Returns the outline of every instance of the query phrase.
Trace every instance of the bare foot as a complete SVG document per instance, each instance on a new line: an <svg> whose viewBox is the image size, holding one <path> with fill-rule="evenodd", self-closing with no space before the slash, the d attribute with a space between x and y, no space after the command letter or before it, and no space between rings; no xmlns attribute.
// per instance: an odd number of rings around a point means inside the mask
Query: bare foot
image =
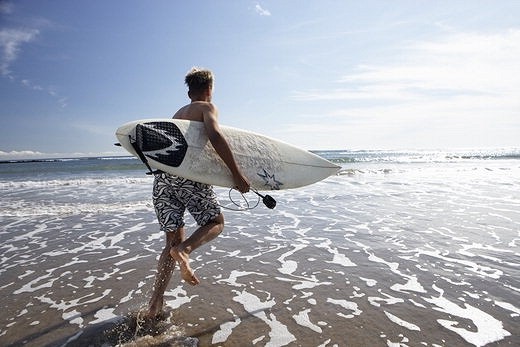
<svg viewBox="0 0 520 347"><path fill-rule="evenodd" d="M189 265L189 255L183 251L179 251L178 247L173 247L170 251L171 257L177 261L180 267L181 276L183 280L192 285L196 285L200 283L199 279L195 276L193 271Z"/></svg>
<svg viewBox="0 0 520 347"><path fill-rule="evenodd" d="M163 305L163 300L156 300L153 302L151 301L149 305L148 311L146 313L144 318L149 319L155 319L161 317L163 313L162 311Z"/></svg>

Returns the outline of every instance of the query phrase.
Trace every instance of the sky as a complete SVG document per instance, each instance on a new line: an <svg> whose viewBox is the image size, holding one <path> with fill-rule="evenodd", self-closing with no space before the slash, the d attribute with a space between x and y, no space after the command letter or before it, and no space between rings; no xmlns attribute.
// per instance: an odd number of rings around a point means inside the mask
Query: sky
<svg viewBox="0 0 520 347"><path fill-rule="evenodd" d="M127 122L144 118L169 118L188 101L184 75L193 66L208 67L216 74L213 102L218 107L220 124L251 130L311 150L334 149L428 149L520 147L520 1L494 0L320 1L275 0L267 1L159 1L116 0L68 1L0 0L0 159L110 155L124 155L125 151L114 146L116 128Z"/></svg>

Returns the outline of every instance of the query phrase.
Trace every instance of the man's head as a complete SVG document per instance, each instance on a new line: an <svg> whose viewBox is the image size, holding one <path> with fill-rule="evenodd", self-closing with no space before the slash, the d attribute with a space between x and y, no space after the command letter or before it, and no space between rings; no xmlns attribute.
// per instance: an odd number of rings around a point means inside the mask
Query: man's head
<svg viewBox="0 0 520 347"><path fill-rule="evenodd" d="M187 74L185 78L185 84L189 87L188 94L190 98L199 97L207 95L211 97L211 93L213 86L213 74L210 70L201 68L193 67Z"/></svg>

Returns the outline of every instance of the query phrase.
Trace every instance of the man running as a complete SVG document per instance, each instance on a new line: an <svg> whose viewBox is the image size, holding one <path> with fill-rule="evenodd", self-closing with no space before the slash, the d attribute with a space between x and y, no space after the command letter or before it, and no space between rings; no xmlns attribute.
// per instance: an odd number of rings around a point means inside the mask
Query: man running
<svg viewBox="0 0 520 347"><path fill-rule="evenodd" d="M153 190L153 202L161 229L166 235L166 244L159 259L152 297L149 303L148 317L153 318L161 313L163 305L163 296L172 274L176 261L179 265L182 279L192 285L196 285L200 283L189 264L189 254L202 245L212 240L222 232L224 225L224 218L222 214L213 188L209 185L164 173L155 175ZM192 68L185 77L185 82L188 87L188 93L191 103L179 109L172 118L203 122L208 137L215 150L230 170L237 190L244 194L251 188L248 179L244 176L235 160L227 141L220 131L217 118L218 114L217 108L212 104L213 82L214 78L212 72L206 69ZM189 238L185 239L184 221L183 216L187 208L199 226Z"/></svg>

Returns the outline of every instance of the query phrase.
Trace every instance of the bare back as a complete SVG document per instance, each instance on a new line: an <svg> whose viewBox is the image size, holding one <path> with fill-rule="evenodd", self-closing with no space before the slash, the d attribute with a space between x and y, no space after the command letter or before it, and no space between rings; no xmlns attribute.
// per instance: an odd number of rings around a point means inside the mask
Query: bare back
<svg viewBox="0 0 520 347"><path fill-rule="evenodd" d="M204 115L213 114L217 115L216 108L212 103L204 101L195 101L181 108L174 114L173 119L182 119L194 121L204 122Z"/></svg>

